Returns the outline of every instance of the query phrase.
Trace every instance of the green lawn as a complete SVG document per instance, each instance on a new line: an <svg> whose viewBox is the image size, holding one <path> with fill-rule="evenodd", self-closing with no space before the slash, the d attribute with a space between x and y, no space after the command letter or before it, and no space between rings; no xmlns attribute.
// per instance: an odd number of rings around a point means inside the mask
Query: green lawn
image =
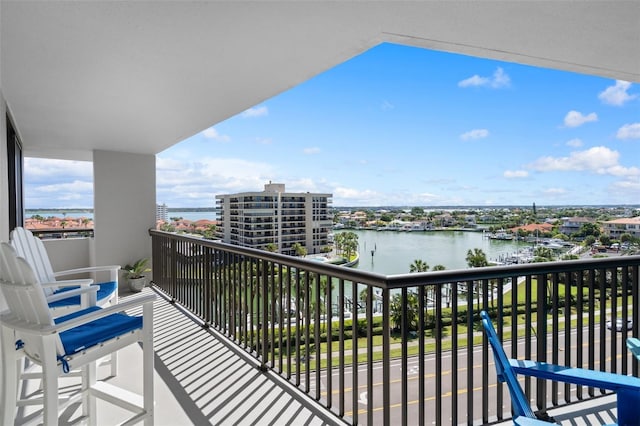
<svg viewBox="0 0 640 426"><path fill-rule="evenodd" d="M466 323L457 325L457 348L465 348L468 344L468 329ZM452 335L452 326L445 326L442 330L442 350L450 350L453 343ZM373 360L381 360L383 355L382 348L383 338L380 334L372 338L374 347ZM432 338L434 330L425 330L425 353L435 352L435 342ZM525 284L524 280L517 287L517 304L520 310L524 310L525 304ZM511 338L512 331L511 326L511 315L505 315L502 320L506 330L503 336L505 340ZM408 356L417 355L419 351L418 339L414 338L408 344ZM476 332L472 338L472 345L481 344L483 338L480 327L479 322L475 322ZM332 356L332 364L337 366L338 360L337 352L339 348L339 342L334 340L331 344ZM532 279L531 286L531 304L537 304L537 280ZM328 343L320 343L319 350L323 357L321 361L321 368L326 367L326 358ZM564 306L566 286L558 283L559 306ZM510 291L504 294L504 305L510 307L514 292ZM402 348L391 348L390 354L392 358L402 356ZM353 347L353 341L346 338L343 344L345 351L351 351ZM358 338L358 348L367 348L367 337ZM596 310L595 317L596 323L600 321L600 307L597 299L595 305ZM400 337L394 335L390 337L390 344L402 343ZM532 323L537 323L537 315L535 310L530 313ZM358 354L358 362L366 362L367 354ZM578 291L576 287L569 287L574 301ZM520 326L517 331L519 337L524 337L526 330ZM443 309L443 318L449 318L451 309ZM525 318L525 314L518 314L518 323L522 324ZM566 327L564 321L559 321L558 329L562 330ZM345 356L345 364L351 364L352 356ZM577 323L577 318L572 318L570 327L575 327ZM587 301L588 289L583 289L584 300ZM621 306L623 297L617 297L617 306ZM610 308L611 299L607 298L606 308ZM315 368L315 359L310 361L310 367ZM553 319L550 314L547 318L548 323ZM299 350L304 351L305 346L301 345ZM572 313L576 312L575 306L572 306ZM305 369L307 364L303 364L300 368ZM588 312L583 308L583 313Z"/></svg>

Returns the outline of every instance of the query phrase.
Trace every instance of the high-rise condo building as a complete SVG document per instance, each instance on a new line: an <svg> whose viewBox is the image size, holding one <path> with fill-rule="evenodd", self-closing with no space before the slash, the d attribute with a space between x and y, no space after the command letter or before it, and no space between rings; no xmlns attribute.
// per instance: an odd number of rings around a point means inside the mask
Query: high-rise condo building
<svg viewBox="0 0 640 426"><path fill-rule="evenodd" d="M329 212L332 194L324 193L285 193L285 184L266 183L263 192L248 192L216 196L216 206L219 223L216 235L224 242L251 248L262 249L274 248L280 254L296 255L295 246L296 242L306 249L308 254L321 253L329 246L328 235L332 227L332 218Z"/></svg>
<svg viewBox="0 0 640 426"><path fill-rule="evenodd" d="M168 218L168 210L167 205L163 203L164 204L156 204L156 221L161 220L166 222Z"/></svg>

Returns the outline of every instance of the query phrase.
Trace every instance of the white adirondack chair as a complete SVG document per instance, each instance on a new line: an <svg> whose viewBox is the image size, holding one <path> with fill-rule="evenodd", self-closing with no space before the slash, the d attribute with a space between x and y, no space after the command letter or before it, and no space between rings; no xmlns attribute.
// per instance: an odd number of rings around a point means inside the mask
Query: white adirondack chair
<svg viewBox="0 0 640 426"><path fill-rule="evenodd" d="M20 380L34 378L42 379L42 375L38 373L24 372L24 350L16 345L17 341L14 331L0 326L0 383L3 383L0 387L0 425L13 424L14 410L17 405L27 405L26 401L17 399ZM82 279L80 280L58 281L54 283L42 283L42 287L61 287L70 286L75 288L61 294L48 296L47 301L54 301L69 296L83 298L83 305L95 304L95 295L97 288L89 286L94 282L90 279ZM0 293L0 316L11 314L9 308L1 290ZM10 269L4 257L0 254L0 271Z"/></svg>
<svg viewBox="0 0 640 426"><path fill-rule="evenodd" d="M11 381L10 377L16 377L11 365L15 365L8 352L15 353L14 344L18 340L25 355L43 368L43 424L48 425L57 425L59 412L69 404L82 400L82 412L89 424L96 424L96 398L102 398L134 413L128 424L144 420L145 425L153 425L153 295L132 298L122 303L104 308L93 306L54 320L42 287L30 265L16 254L11 246L3 242L0 246L0 290L6 300L7 309L0 317L0 326L2 341L3 382ZM143 343L143 397L96 380L96 360L134 343ZM81 367L83 381L81 389L61 407L59 403L58 376ZM2 424L13 424L14 406L8 405L15 393L9 392L4 386ZM122 311L142 305L143 313L141 317L125 315Z"/></svg>
<svg viewBox="0 0 640 426"><path fill-rule="evenodd" d="M24 258L32 267L37 277L41 283L51 283L60 279L60 277L82 274L92 274L107 271L109 275L109 281L95 284L99 287L97 293L97 304L101 306L112 303L118 303L118 273L120 265L97 266L54 272L46 248L40 239L34 236L32 232L22 227L17 227L11 233L11 244L19 256ZM67 297L49 303L50 308L72 311L81 308L81 302L79 296ZM47 296L68 290L65 288L53 288L44 289Z"/></svg>
<svg viewBox="0 0 640 426"><path fill-rule="evenodd" d="M94 305L104 306L118 303L118 277L119 265L97 266L54 272L48 254L44 245L40 239L34 236L32 232L22 227L17 227L11 233L11 243L17 254L28 262L34 271L40 283L52 283L59 282L59 285L43 286L44 291L50 308L56 311L54 315L61 315ZM98 290L94 293L83 293L83 295L68 292L80 285L93 284L86 279L77 281L71 280L60 281L60 277L72 275L100 273L108 271L109 281L96 284ZM110 358L111 376L117 376L117 354L114 353Z"/></svg>

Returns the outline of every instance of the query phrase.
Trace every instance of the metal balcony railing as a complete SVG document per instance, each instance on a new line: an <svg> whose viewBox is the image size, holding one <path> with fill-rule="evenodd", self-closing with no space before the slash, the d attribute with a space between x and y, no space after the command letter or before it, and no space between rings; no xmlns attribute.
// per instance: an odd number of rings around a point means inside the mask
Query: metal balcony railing
<svg viewBox="0 0 640 426"><path fill-rule="evenodd" d="M151 230L153 245L153 275L155 285L258 360L264 370L271 370L299 388L309 397L350 424L486 424L511 418L508 390L497 382L493 361L478 319L480 309L488 310L496 320L496 328L509 356L638 376L638 363L624 348L626 337L639 335L639 256L630 256L385 276L293 257ZM535 410L541 411L603 394L601 390L528 379L522 382Z"/></svg>

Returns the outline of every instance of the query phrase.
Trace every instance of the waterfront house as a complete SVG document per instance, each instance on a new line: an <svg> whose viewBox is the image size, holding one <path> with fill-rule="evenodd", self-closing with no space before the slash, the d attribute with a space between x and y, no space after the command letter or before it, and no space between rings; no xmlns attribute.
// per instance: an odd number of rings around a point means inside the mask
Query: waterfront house
<svg viewBox="0 0 640 426"><path fill-rule="evenodd" d="M625 257L558 264L554 263L382 277L323 264L155 231L156 183L156 154L177 143L321 73L380 43L388 42L593 75L640 83L639 2L553 2L453 1L405 2L124 2L102 1L80 2L3 0L0 4L0 240L7 241L11 229L24 223L22 161L24 156L90 161L93 167L95 238L47 242L47 247L58 270L92 264L124 264L136 258L153 258L154 289L164 296L156 305L156 371L161 377L156 394L157 424L251 424L255 423L294 424L476 424L510 418L510 404L504 388L497 384L486 345L464 345L475 337L472 303L453 317L461 317L467 331L460 340L454 327L443 340L441 303L428 310L436 338L430 364L414 363L407 325L401 324L401 340L392 348L388 323L381 326L383 342L374 360L372 316L358 330L337 319L337 330L366 334L369 339L348 350L337 341L336 358L276 351L273 314L294 311L278 309L288 303L287 298L255 306L259 321L247 323L245 305L229 303L238 283L250 289L276 282L268 279L283 269L299 269L308 280L299 285L312 285L311 276L327 276L339 282L335 296L349 300L354 314L371 314L374 294L383 315L389 316L390 291L399 291L406 306L408 287L440 297L443 289L453 288L446 302L455 310L466 295L476 295L478 305L490 306L487 297L521 276L529 290L532 281L549 275L549 286L536 286L539 300L549 300L554 314L549 326L511 308L513 321L497 331L514 337L511 355L546 357L548 343L553 359L582 355L562 348L591 343L580 363L638 375L637 363L623 354L620 343L626 331L605 343L607 317L628 316L634 301L620 300L613 310L602 305L597 315L584 313L585 341L567 341L556 331L558 322L573 328L571 318L558 313L572 311L556 290L564 279L584 290L584 304L577 304L577 321L583 320L583 306L600 306L592 289L604 286L607 276L618 281L605 283L622 292L637 287L638 257ZM531 381L525 389L540 410L563 405L568 401L591 401L600 391L548 388ZM308 324L327 325L307 300L295 306ZM371 289L363 300L342 285L352 281ZM247 268L232 276L221 272L246 263L259 268L260 277ZM306 327L306 340L324 335L319 326ZM516 348L517 329L525 331L524 347ZM136 371L135 351L123 367ZM363 375L343 375L351 368L362 368ZM206 260L197 271L206 275L195 276L193 262ZM547 314L544 303L537 304L537 317ZM194 246L202 256L184 259ZM126 370L116 379L126 382L131 377ZM97 424L112 424L102 416ZM494 305L502 312L501 298ZM637 320L631 333L638 335ZM422 333L415 341L425 344ZM569 416L578 408L569 405Z"/></svg>
<svg viewBox="0 0 640 426"><path fill-rule="evenodd" d="M605 234L614 239L619 239L621 235L628 234L636 238L640 238L640 217L633 217L629 218L619 218L603 222L602 227Z"/></svg>
<svg viewBox="0 0 640 426"><path fill-rule="evenodd" d="M562 222L559 229L560 232L568 236L570 236L575 233L579 232L582 226L587 223L595 223L595 220L590 218L584 217L571 217L569 218L562 218Z"/></svg>

